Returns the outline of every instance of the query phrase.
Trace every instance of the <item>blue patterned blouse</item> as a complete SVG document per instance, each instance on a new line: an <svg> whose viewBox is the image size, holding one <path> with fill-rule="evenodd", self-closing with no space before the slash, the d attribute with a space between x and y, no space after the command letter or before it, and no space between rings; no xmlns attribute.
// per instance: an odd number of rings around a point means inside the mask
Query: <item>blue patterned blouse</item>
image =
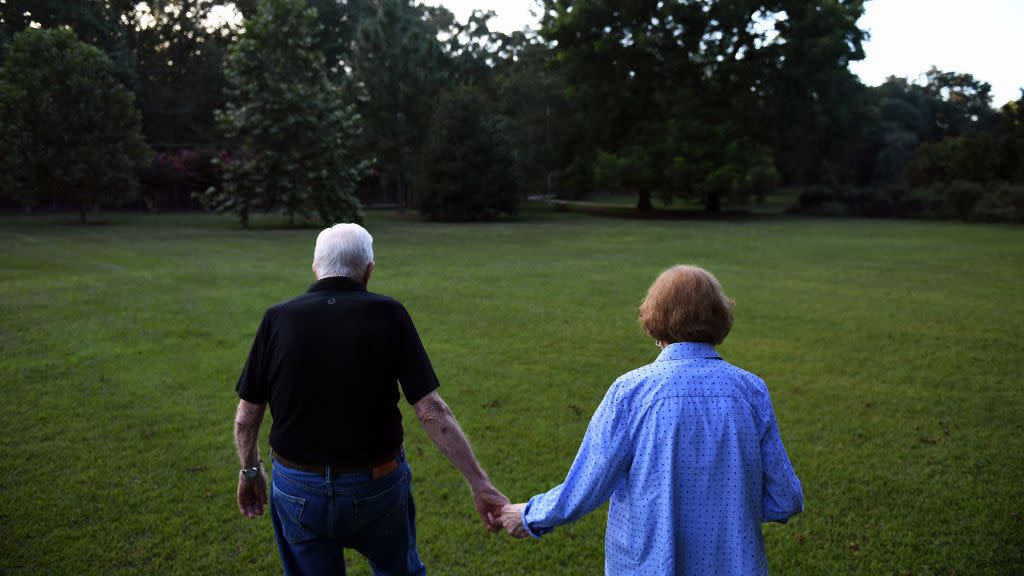
<svg viewBox="0 0 1024 576"><path fill-rule="evenodd" d="M654 362L623 375L611 386L589 423L583 442L563 484L532 498L523 511L524 526L536 538L558 525L574 521L610 499L606 540L606 575L767 575L767 566L760 522L783 522L803 509L802 488L783 446L767 388L761 379L722 360L711 345L700 343L678 343L667 346Z"/></svg>

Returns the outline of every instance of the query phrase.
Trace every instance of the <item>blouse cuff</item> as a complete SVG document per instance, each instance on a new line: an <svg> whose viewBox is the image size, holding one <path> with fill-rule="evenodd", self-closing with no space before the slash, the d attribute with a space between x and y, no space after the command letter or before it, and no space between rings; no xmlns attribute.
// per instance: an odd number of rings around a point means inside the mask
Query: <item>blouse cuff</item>
<svg viewBox="0 0 1024 576"><path fill-rule="evenodd" d="M535 539L540 539L541 536L551 532L554 528L536 526L532 528L527 520L527 516L533 503L533 499L531 499L524 508L522 514L522 525L528 534Z"/></svg>

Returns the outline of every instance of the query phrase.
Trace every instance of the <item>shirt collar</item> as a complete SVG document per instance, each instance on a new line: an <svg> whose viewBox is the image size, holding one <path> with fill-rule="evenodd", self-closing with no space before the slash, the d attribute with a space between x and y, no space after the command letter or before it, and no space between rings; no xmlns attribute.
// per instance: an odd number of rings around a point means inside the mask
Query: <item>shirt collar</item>
<svg viewBox="0 0 1024 576"><path fill-rule="evenodd" d="M694 359L703 358L721 358L712 344L697 342L679 342L668 345L664 348L656 360L657 361L664 361Z"/></svg>
<svg viewBox="0 0 1024 576"><path fill-rule="evenodd" d="M326 277L319 280L310 286L308 292L335 291L365 291L366 289L360 281L349 277L338 276Z"/></svg>

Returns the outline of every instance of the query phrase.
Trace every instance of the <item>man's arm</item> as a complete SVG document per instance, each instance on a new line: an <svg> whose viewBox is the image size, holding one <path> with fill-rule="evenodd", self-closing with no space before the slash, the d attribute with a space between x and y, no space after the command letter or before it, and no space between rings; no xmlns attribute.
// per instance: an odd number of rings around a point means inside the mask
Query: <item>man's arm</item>
<svg viewBox="0 0 1024 576"><path fill-rule="evenodd" d="M463 475L471 487L475 507L488 530L494 532L502 528L500 517L503 506L509 503L508 499L492 485L490 479L476 460L469 442L450 408L435 390L416 402L414 406L417 415L430 439Z"/></svg>
<svg viewBox="0 0 1024 576"><path fill-rule="evenodd" d="M252 403L245 400L240 400L236 413L234 424L234 435L241 468L250 468L260 464L258 441L259 430L264 416L266 405ZM246 479L240 475L236 497L241 514L250 518L261 515L267 503L267 493L266 478L264 473L261 469L259 476L253 479Z"/></svg>

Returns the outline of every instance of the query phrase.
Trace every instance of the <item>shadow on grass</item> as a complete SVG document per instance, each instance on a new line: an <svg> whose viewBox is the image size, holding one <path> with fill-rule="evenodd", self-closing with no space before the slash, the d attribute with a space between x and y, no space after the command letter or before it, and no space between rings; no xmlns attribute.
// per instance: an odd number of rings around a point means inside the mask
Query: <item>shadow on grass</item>
<svg viewBox="0 0 1024 576"><path fill-rule="evenodd" d="M775 217L775 214L756 213L745 210L722 210L715 212L710 212L700 209L678 209L666 208L646 210L640 210L634 207L561 200L555 200L550 203L555 211L580 213L598 216L618 218L652 220L693 220L716 221L735 221L756 220Z"/></svg>
<svg viewBox="0 0 1024 576"><path fill-rule="evenodd" d="M54 223L63 226L84 228L95 227L103 227L112 226L116 224L114 221L106 219L97 219L93 220L91 219L84 222L79 221L76 215L76 219L72 220L60 220Z"/></svg>

